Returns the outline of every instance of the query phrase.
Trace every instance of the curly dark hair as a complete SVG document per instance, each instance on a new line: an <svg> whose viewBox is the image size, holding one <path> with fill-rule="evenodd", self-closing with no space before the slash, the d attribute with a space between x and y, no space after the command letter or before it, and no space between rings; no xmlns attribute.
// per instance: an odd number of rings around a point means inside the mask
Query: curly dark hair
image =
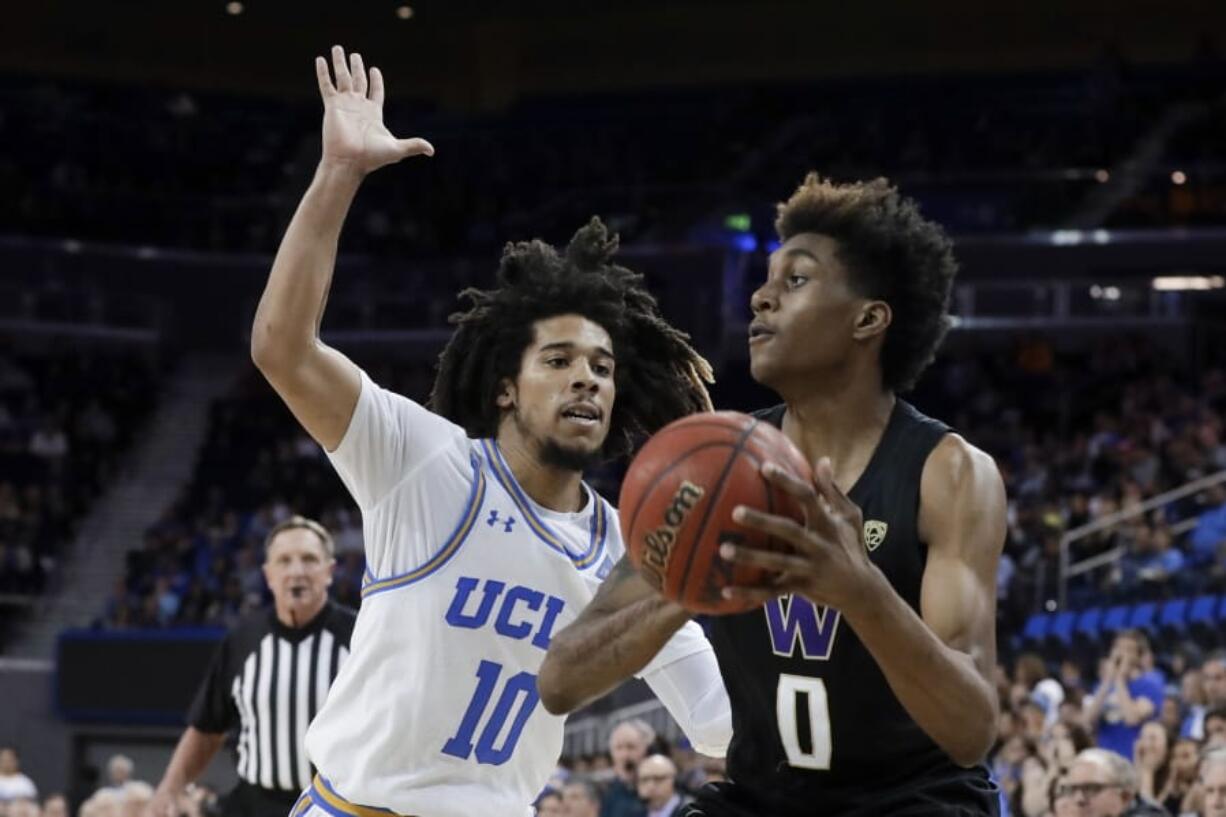
<svg viewBox="0 0 1226 817"><path fill-rule="evenodd" d="M564 314L579 314L604 328L612 340L617 361L614 378L617 390L602 456L610 459L630 452L636 440L681 417L712 408L705 384L713 382L711 365L691 347L688 336L665 321L654 298L643 286L643 276L612 262L619 242L596 217L575 233L564 254L539 239L505 246L494 290L466 289L458 296L471 307L449 317L456 330L441 353L429 407L464 428L471 437L494 437L503 412L495 403L503 381L517 379L524 350L533 342L535 322Z"/></svg>
<svg viewBox="0 0 1226 817"><path fill-rule="evenodd" d="M901 196L885 178L840 185L811 172L788 200L778 205L776 231L783 242L800 233L820 233L838 241L838 255L849 271L851 285L861 296L888 303L893 315L881 352L882 377L885 388L899 392L910 390L933 358L950 324L948 311L952 282L958 268L949 239L941 226L923 218L915 201Z"/></svg>

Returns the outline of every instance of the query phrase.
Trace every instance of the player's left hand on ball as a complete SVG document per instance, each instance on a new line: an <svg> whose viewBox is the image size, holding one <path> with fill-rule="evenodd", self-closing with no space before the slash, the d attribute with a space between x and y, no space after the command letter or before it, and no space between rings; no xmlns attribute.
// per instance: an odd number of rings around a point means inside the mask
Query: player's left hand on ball
<svg viewBox="0 0 1226 817"><path fill-rule="evenodd" d="M791 553L766 551L729 543L721 544L721 556L729 561L759 567L772 572L774 577L757 586L728 587L723 590L725 597L761 603L788 593L801 593L816 603L828 605L844 611L865 595L865 590L876 572L862 540L862 511L835 485L830 460L823 458L814 470L814 480L809 484L770 462L763 466L762 473L769 482L794 497L804 511L805 521L803 525L791 518L765 513L742 505L733 511L733 520L742 526L763 532L791 546Z"/></svg>

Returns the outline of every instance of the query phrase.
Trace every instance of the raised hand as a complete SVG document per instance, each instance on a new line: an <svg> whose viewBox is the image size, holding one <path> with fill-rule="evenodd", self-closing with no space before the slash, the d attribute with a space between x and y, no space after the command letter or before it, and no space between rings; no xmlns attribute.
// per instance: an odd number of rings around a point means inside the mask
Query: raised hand
<svg viewBox="0 0 1226 817"><path fill-rule="evenodd" d="M398 139L383 124L384 83L380 69L372 67L368 75L359 53L351 53L347 59L342 46L333 46L331 53L335 82L329 72L327 61L322 57L316 57L315 64L318 83L325 110L323 125L323 162L343 165L364 174L414 155L434 155L433 145L421 138Z"/></svg>

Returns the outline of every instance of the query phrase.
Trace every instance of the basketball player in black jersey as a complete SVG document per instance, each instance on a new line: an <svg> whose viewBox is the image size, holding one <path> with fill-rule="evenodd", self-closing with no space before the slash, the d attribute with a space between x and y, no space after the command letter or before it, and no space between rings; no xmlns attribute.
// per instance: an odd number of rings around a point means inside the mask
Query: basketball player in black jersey
<svg viewBox="0 0 1226 817"><path fill-rule="evenodd" d="M1006 531L1003 483L991 458L899 398L931 361L948 325L947 308L955 266L949 239L883 180L837 186L812 175L779 210L777 228L783 245L771 255L767 281L753 294L749 343L752 376L779 394L784 404L757 414L780 428L816 466L813 484L801 483L766 463L764 477L797 497L806 511L806 524L740 507L733 516L742 526L767 532L791 545L790 553L759 552L730 542L720 547L723 558L771 569L774 577L762 586L729 588L724 593L763 605L747 613L711 618L709 629L732 704L734 736L728 755L728 784L706 789L689 814L728 817L996 815L999 793L981 762L994 740L998 703L991 679L995 661L995 575ZM538 680L542 701L553 713L574 709L642 668L688 615L660 597L623 561L575 622L554 637Z"/></svg>

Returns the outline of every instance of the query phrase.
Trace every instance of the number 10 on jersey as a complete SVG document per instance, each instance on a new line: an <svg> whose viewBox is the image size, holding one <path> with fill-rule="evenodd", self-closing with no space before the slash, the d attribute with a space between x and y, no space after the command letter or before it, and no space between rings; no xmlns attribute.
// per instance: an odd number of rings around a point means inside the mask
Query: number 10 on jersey
<svg viewBox="0 0 1226 817"><path fill-rule="evenodd" d="M465 760L475 753L478 764L501 765L511 757L525 725L539 701L535 675L525 672L520 672L508 678L474 747L473 737L493 697L502 673L503 665L482 659L476 672L478 683L473 696L463 716L457 732L443 745L442 752ZM509 729L499 745L498 740L513 710L519 705Z"/></svg>

